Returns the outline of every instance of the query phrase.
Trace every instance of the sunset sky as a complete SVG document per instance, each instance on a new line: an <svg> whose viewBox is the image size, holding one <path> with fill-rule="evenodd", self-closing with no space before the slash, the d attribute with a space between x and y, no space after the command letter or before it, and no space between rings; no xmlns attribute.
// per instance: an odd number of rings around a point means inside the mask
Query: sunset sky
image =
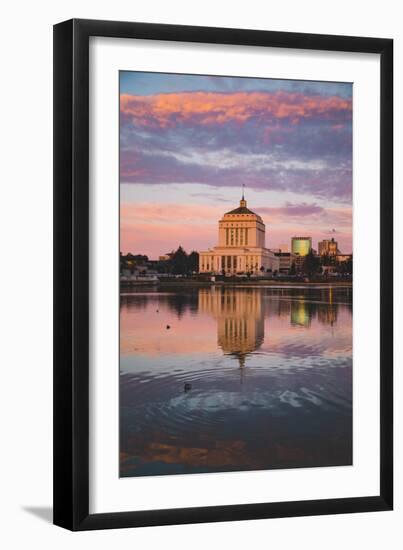
<svg viewBox="0 0 403 550"><path fill-rule="evenodd" d="M348 83L334 83L131 72L120 72L120 116L121 248L122 253L146 254L153 259L182 245L188 252L204 250L217 245L218 221L224 213L238 206L244 183L249 208L262 216L266 226L266 247L275 248L284 243L290 245L291 236L312 236L315 250L318 240L335 236L343 253L352 252L352 85Z"/></svg>

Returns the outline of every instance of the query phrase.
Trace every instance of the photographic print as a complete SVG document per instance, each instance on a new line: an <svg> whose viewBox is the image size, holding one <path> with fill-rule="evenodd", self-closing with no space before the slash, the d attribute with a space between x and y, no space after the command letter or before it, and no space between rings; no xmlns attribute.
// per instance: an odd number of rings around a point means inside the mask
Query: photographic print
<svg viewBox="0 0 403 550"><path fill-rule="evenodd" d="M120 145L120 477L299 468L352 465L352 273L352 83L120 71Z"/></svg>

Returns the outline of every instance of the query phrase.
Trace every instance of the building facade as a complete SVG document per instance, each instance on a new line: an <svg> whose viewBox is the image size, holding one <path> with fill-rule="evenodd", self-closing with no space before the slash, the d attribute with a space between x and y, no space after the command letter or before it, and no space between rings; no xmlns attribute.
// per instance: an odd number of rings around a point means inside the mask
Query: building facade
<svg viewBox="0 0 403 550"><path fill-rule="evenodd" d="M294 262L298 271L303 271L304 268L305 258L312 250L312 237L292 237L291 242L291 252L294 256Z"/></svg>
<svg viewBox="0 0 403 550"><path fill-rule="evenodd" d="M338 253L336 256L336 261L339 262L343 262L352 261L352 254L344 254Z"/></svg>
<svg viewBox="0 0 403 550"><path fill-rule="evenodd" d="M293 264L294 264L296 268L296 260L297 256L296 255L289 252L284 252L280 251L275 253L275 254L279 259L279 272L283 274L289 274Z"/></svg>
<svg viewBox="0 0 403 550"><path fill-rule="evenodd" d="M326 240L328 239L323 240L318 243L318 252L320 256L325 256L323 255L332 256L336 256L339 252L338 247L338 243L333 238L329 240Z"/></svg>
<svg viewBox="0 0 403 550"><path fill-rule="evenodd" d="M279 260L274 253L265 247L265 225L261 217L247 208L247 203L243 195L239 207L226 213L219 221L218 234L218 245L211 249L199 253L199 272L204 273L225 274L229 275L246 273L257 274L269 271L279 271Z"/></svg>
<svg viewBox="0 0 403 550"><path fill-rule="evenodd" d="M302 257L308 255L312 248L312 237L292 237L291 242L291 252Z"/></svg>

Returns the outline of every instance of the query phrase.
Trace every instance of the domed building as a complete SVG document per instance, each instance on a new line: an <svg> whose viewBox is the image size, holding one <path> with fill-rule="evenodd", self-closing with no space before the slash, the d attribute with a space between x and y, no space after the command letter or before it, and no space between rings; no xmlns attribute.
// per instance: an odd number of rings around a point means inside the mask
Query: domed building
<svg viewBox="0 0 403 550"><path fill-rule="evenodd" d="M279 258L271 251L265 247L265 224L260 216L247 208L247 202L242 194L240 206L224 214L219 221L218 238L218 245L211 249L199 253L199 269L201 273L229 274L252 273L257 274L268 270L279 271Z"/></svg>

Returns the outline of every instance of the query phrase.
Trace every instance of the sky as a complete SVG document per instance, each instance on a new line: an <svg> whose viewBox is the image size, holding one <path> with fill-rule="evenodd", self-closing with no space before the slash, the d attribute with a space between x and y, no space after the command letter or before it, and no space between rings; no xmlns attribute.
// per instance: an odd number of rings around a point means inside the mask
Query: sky
<svg viewBox="0 0 403 550"><path fill-rule="evenodd" d="M319 240L335 237L343 254L352 252L352 83L340 83L136 72L121 71L120 76L120 128L121 252L148 255L152 260L183 245L187 252L205 250L218 244L218 221L224 213L238 206L244 184L248 207L262 216L266 226L266 248L277 248L290 242L292 236L311 236L316 249Z"/></svg>

